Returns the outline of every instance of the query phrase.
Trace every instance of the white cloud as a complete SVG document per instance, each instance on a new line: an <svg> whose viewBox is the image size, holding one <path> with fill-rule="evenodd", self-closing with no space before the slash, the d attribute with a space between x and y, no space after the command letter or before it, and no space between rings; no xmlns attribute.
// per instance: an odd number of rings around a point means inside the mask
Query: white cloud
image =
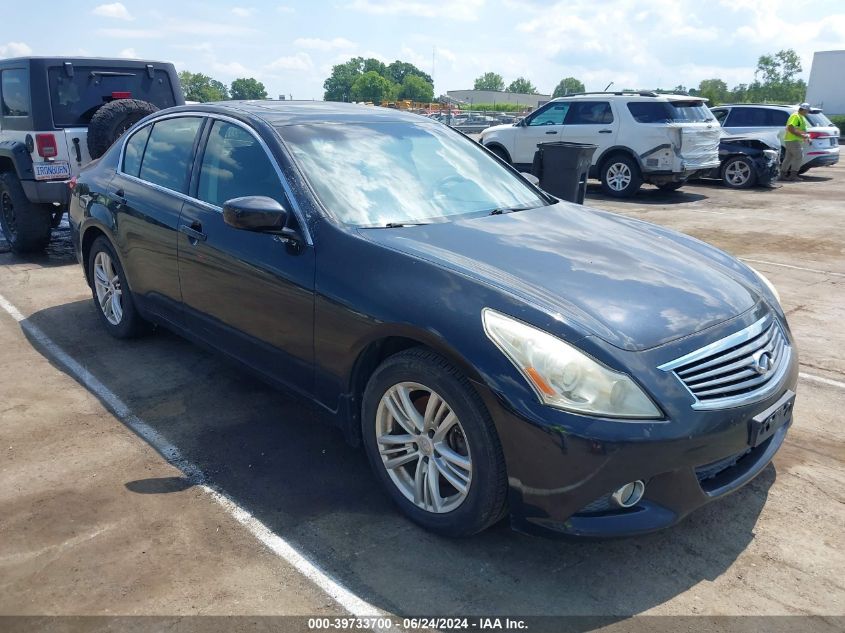
<svg viewBox="0 0 845 633"><path fill-rule="evenodd" d="M119 2L108 4L103 4L98 6L93 9L92 13L99 16L130 21L134 19L134 18L123 4Z"/></svg>
<svg viewBox="0 0 845 633"><path fill-rule="evenodd" d="M23 57L32 55L32 48L25 43L21 42L8 42L8 43L0 45L0 58L7 57Z"/></svg>
<svg viewBox="0 0 845 633"><path fill-rule="evenodd" d="M233 7L231 10L232 13L238 17L246 18L252 16L255 12L255 8Z"/></svg>
<svg viewBox="0 0 845 633"><path fill-rule="evenodd" d="M346 49L355 48L358 44L342 37L337 37L330 40L315 38L297 38L293 43L295 47L324 51L329 51L337 49Z"/></svg>
<svg viewBox="0 0 845 633"><path fill-rule="evenodd" d="M277 7L277 12L287 14L291 14L296 12L296 8L286 5L281 5Z"/></svg>
<svg viewBox="0 0 845 633"><path fill-rule="evenodd" d="M376 15L390 15L432 18L446 18L450 20L473 21L479 18L486 0L463 0L456 2L445 0L414 1L409 0L352 0L345 8Z"/></svg>
<svg viewBox="0 0 845 633"><path fill-rule="evenodd" d="M107 37L126 39L157 39L163 37L163 33L159 30L149 29L108 28L97 29L97 34Z"/></svg>
<svg viewBox="0 0 845 633"><path fill-rule="evenodd" d="M126 48L119 52L117 57L132 59L137 59L139 56L134 48Z"/></svg>
<svg viewBox="0 0 845 633"><path fill-rule="evenodd" d="M216 72L226 75L232 76L243 77L255 76L259 73L254 72L238 62L234 62L222 63L216 62L212 64L212 69Z"/></svg>
<svg viewBox="0 0 845 633"><path fill-rule="evenodd" d="M286 70L291 71L306 71L313 68L313 62L310 56L306 53L299 52L292 56L286 56L280 57L265 66L265 68L271 71Z"/></svg>

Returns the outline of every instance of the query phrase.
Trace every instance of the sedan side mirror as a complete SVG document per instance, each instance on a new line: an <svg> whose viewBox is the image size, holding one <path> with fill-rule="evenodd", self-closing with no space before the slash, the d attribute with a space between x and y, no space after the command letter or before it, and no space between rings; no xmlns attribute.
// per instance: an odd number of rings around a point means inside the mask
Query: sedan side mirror
<svg viewBox="0 0 845 633"><path fill-rule="evenodd" d="M271 198L263 196L247 196L230 199L223 204L223 218L225 223L234 228L260 232L282 232L286 225L287 217L287 210L277 201Z"/></svg>

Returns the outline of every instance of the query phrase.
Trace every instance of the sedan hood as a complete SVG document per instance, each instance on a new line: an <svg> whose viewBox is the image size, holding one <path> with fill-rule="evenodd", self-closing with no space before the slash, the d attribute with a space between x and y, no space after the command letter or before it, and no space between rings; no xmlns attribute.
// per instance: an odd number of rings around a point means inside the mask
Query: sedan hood
<svg viewBox="0 0 845 633"><path fill-rule="evenodd" d="M386 247L436 263L501 290L561 317L588 334L593 334L622 349L640 351L704 329L745 312L757 303L759 296L741 274L730 270L729 258L717 250L682 235L643 222L567 203L561 203L548 207L452 222L395 228L359 230L363 237Z"/></svg>

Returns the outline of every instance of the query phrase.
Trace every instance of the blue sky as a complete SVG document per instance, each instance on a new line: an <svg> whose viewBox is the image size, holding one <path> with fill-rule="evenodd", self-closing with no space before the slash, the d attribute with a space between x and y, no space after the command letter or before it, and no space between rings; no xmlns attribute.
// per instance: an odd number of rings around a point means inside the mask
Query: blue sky
<svg viewBox="0 0 845 633"><path fill-rule="evenodd" d="M108 2L71 1L58 3L15 3L0 10L0 57L23 55L77 55L137 57L173 61L179 69L206 73L227 83L236 77L253 76L263 81L272 97L284 93L299 99L322 99L322 84L334 64L358 55L411 62L434 76L436 93L472 87L473 79L488 70L502 74L507 82L522 74L547 93L566 75L580 78L589 90L601 90L612 80L615 87L653 87L696 86L701 79L720 76L731 85L751 82L758 55L790 47L800 52L807 79L814 50L845 49L845 4L840 0L696 0L574 0L558 2L539 0L293 0L279 1L243 0L239 3L152 0Z"/></svg>

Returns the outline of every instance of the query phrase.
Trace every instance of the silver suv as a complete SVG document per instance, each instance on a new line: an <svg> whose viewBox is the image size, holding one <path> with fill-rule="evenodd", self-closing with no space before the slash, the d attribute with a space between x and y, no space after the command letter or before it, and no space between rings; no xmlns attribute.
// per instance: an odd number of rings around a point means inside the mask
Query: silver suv
<svg viewBox="0 0 845 633"><path fill-rule="evenodd" d="M771 132L776 134L782 142L788 117L799 109L794 105L754 104L727 104L710 109L728 135L744 135L751 133ZM840 130L818 109L813 107L807 116L810 141L804 152L804 161L799 173L804 173L811 168L836 164L839 160L839 140Z"/></svg>

